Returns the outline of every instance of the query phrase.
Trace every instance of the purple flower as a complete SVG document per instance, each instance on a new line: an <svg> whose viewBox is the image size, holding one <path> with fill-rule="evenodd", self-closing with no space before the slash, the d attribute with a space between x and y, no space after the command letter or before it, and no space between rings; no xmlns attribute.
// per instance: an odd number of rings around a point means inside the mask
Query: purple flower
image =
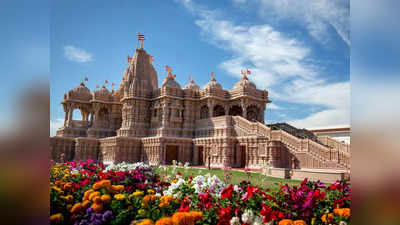
<svg viewBox="0 0 400 225"><path fill-rule="evenodd" d="M110 219L112 215L112 211L110 210L109 210L105 212L102 217L102 220L105 222Z"/></svg>
<svg viewBox="0 0 400 225"><path fill-rule="evenodd" d="M93 208L89 207L86 211L86 213L90 215L90 214L94 213L94 212Z"/></svg>

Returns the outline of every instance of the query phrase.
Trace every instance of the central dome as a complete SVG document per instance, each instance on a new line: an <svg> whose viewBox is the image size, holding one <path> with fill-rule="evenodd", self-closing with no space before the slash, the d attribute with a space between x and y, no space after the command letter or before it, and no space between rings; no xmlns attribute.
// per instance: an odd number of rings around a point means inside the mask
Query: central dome
<svg viewBox="0 0 400 225"><path fill-rule="evenodd" d="M189 83L185 85L184 89L201 90L200 89L200 87L196 84L195 83L193 79L191 79Z"/></svg>
<svg viewBox="0 0 400 225"><path fill-rule="evenodd" d="M245 75L234 85L234 89L239 88L245 88L256 89L256 85L252 82L250 81L246 75Z"/></svg>
<svg viewBox="0 0 400 225"><path fill-rule="evenodd" d="M215 78L213 77L210 82L208 82L204 88L205 89L217 89L221 90L223 89L221 85L217 82Z"/></svg>
<svg viewBox="0 0 400 225"><path fill-rule="evenodd" d="M173 75L169 73L165 79L164 80L162 84L162 87L167 87L172 88L181 89L181 87L174 79L174 75Z"/></svg>

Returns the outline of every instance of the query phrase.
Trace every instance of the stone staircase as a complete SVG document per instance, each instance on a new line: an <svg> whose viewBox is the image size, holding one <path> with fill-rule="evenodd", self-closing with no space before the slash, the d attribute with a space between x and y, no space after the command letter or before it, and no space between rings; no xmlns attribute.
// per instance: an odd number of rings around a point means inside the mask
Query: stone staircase
<svg viewBox="0 0 400 225"><path fill-rule="evenodd" d="M240 116L233 116L233 124L234 128L248 135L253 135L266 137L271 141L279 141L288 149L290 153L298 157L303 157L302 163L299 167L306 168L337 169L347 170L350 169L350 157L351 155L349 146L345 144L328 137L324 137L319 140L324 144L319 143L307 138L302 139L294 136L282 130L272 130L265 125L259 122L251 122Z"/></svg>

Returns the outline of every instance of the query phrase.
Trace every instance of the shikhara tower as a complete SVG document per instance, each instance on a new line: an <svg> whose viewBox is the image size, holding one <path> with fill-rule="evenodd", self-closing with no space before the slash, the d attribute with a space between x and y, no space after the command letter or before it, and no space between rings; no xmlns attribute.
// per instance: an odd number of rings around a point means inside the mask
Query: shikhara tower
<svg viewBox="0 0 400 225"><path fill-rule="evenodd" d="M50 138L50 149L53 159L58 160L61 153L65 153L68 160L93 158L108 163L143 161L152 164L169 164L174 160L191 163L191 165L210 165L214 167L230 166L235 167L261 168L268 162L272 167L295 169L304 168L349 169L350 148L332 140L321 141L296 137L282 130L274 130L264 124L264 113L269 102L267 91L257 89L256 85L249 80L245 72L231 90L224 90L214 77L201 89L192 79L182 88L175 80L175 75L168 71L159 89L157 73L152 64L151 57L143 48L138 48L124 73L118 89L110 91L104 86L92 92L82 83L65 94L62 103L65 113L64 126L57 131L57 135ZM73 120L73 110L80 110L83 120Z"/></svg>

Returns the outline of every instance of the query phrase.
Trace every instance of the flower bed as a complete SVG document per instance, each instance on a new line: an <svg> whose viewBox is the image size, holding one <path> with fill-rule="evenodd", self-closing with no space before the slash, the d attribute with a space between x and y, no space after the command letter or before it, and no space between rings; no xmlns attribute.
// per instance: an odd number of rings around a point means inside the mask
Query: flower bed
<svg viewBox="0 0 400 225"><path fill-rule="evenodd" d="M247 225L276 224L280 225L323 224L350 224L350 185L345 182L337 182L327 186L320 182L312 182L305 180L298 186L282 185L279 190L272 190L256 187L245 181L238 185L225 184L215 176L210 175L191 177L184 177L179 173L169 178L162 178L150 167L142 163L109 165L106 169L102 164L98 164L91 160L79 162L70 162L52 165L50 172L50 218L51 224L98 225L105 224L120 225L138 224L177 225L192 224Z"/></svg>

